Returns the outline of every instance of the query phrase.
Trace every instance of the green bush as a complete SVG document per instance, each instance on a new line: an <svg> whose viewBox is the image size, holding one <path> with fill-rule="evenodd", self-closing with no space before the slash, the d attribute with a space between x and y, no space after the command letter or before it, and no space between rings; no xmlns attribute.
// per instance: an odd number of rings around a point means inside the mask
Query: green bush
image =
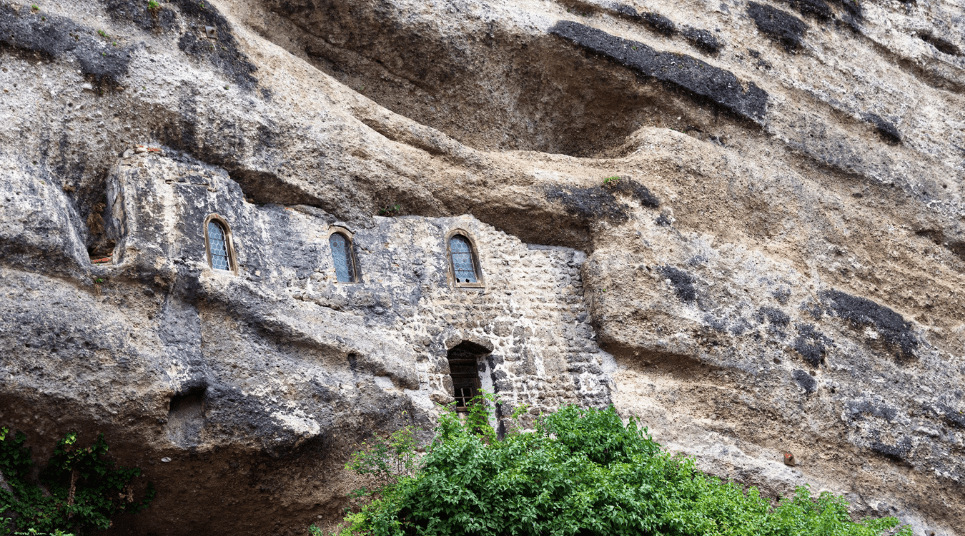
<svg viewBox="0 0 965 536"><path fill-rule="evenodd" d="M799 488L793 497L784 498L773 508L755 487L745 491L740 485L703 474L695 467L693 459L666 453L634 419L625 426L613 408L598 410L568 406L538 420L535 431L512 434L498 442L490 431L480 435L479 418L462 419L451 411L444 413L436 430L436 437L415 472L381 480L386 484L343 520L342 536L360 534L381 536L400 535L652 535L685 536L729 535L738 536L879 536L899 526L895 518L851 522L844 499L825 492L814 498L806 487ZM355 457L378 456L390 459L399 453L369 449ZM903 526L897 534L911 536L910 528ZM474 405L477 417L483 404ZM322 535L314 525L309 532ZM347 468L359 470L358 463Z"/></svg>
<svg viewBox="0 0 965 536"><path fill-rule="evenodd" d="M108 447L101 433L93 445L86 447L76 447L77 434L71 433L57 443L54 453L36 477L30 448L23 447L27 437L21 432L12 435L6 427L0 431L0 469L10 490L0 489L0 534L61 535L66 531L84 535L95 529L105 529L111 526L111 518L123 512L137 512L147 507L155 495L153 486L149 483L144 497L139 501L134 498L132 480L141 474L140 469L120 467L105 457Z"/></svg>

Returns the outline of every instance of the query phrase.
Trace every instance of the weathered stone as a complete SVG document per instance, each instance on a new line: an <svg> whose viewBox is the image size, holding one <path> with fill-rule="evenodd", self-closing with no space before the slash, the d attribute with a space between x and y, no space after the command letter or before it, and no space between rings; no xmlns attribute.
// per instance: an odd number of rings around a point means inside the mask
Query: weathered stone
<svg viewBox="0 0 965 536"><path fill-rule="evenodd" d="M863 116L866 120L874 125L878 133L884 138L895 143L899 143L902 141L902 137L900 133L894 125L874 113L867 113Z"/></svg>
<svg viewBox="0 0 965 536"><path fill-rule="evenodd" d="M961 62L961 15L948 3L899 4L787 0L814 28L791 32L798 53L785 54L735 5L647 5L672 32L655 31L634 7L604 1L427 3L414 0L164 2L153 12L136 0L45 3L39 12L0 4L0 403L0 424L26 430L39 451L68 430L103 430L122 463L141 466L162 492L150 510L116 524L117 534L302 534L309 522L330 526L339 519L354 483L343 464L361 440L411 423L428 428L452 395L448 351L466 341L490 352L476 362L480 384L504 397L498 416L529 403L524 423L563 404L616 405L623 416L638 415L668 449L694 455L701 468L775 496L803 484L847 495L854 515L896 515L916 528L960 535L965 509L960 451L965 431L960 296L965 268L962 196L965 66ZM485 285L478 290L450 285L445 236L457 228L474 238ZM237 273L216 272L207 264L203 222L213 211L227 220L235 248ZM358 284L337 283L327 234L335 228L352 236L362 278ZM792 470L780 461L788 451L804 462Z"/></svg>
<svg viewBox="0 0 965 536"><path fill-rule="evenodd" d="M5 3L0 5L0 46L26 52L36 53L42 57L53 60L68 57L79 64L81 72L98 82L118 83L128 70L133 49L129 47L117 47L116 41L112 41L109 35L101 31L101 39L96 39L97 32L92 28L82 26L67 18L35 12L24 7L19 10Z"/></svg>

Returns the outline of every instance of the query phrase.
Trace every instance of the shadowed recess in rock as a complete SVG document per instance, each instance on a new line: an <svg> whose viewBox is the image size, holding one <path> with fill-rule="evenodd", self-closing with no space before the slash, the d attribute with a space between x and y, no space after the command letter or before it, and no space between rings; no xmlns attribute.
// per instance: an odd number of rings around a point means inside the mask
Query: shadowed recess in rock
<svg viewBox="0 0 965 536"><path fill-rule="evenodd" d="M957 56L962 54L960 49L953 43L941 37L936 35L930 31L923 31L916 34L919 38L935 47L939 51L946 54Z"/></svg>
<svg viewBox="0 0 965 536"><path fill-rule="evenodd" d="M745 90L740 80L732 73L685 55L658 51L642 43L617 37L600 30L573 21L561 21L552 27L550 32L595 54L599 54L648 78L654 78L693 96L707 100L742 118L748 119L759 124L764 120L768 98L767 93L751 81Z"/></svg>
<svg viewBox="0 0 965 536"><path fill-rule="evenodd" d="M894 124L873 113L865 113L862 117L871 124L874 125L876 130L886 141L894 143L900 143L902 140L902 136Z"/></svg>
<svg viewBox="0 0 965 536"><path fill-rule="evenodd" d="M200 433L204 423L204 401L206 390L206 386L202 384L196 384L173 396L169 403L169 410L167 420L167 433L170 440L180 447L185 448L198 444Z"/></svg>

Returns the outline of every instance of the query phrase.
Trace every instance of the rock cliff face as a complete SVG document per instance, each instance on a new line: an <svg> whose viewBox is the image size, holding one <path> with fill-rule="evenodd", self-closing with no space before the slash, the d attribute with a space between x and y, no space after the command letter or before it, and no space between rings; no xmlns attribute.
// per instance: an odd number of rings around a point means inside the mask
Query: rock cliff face
<svg viewBox="0 0 965 536"><path fill-rule="evenodd" d="M360 441L411 421L428 428L454 390L453 348L475 358L478 384L501 395L500 416L525 403L534 415L566 403L607 406L642 419L668 448L695 456L703 469L777 495L802 484L847 495L856 515L897 515L921 534L965 535L965 206L965 12L957 2L835 1L696 2L320 0L166 1L156 11L135 0L64 1L22 5L0 0L0 423L27 431L39 451L68 430L105 433L122 462L143 467L160 492L150 510L118 523L113 533L294 534L337 521L354 482L341 465ZM472 240L479 285L457 282L448 255L453 233ZM359 282L338 282L329 240L333 232L350 239ZM229 270L212 269L205 230L211 217L224 224L231 252ZM793 451L799 466L784 466L782 451Z"/></svg>

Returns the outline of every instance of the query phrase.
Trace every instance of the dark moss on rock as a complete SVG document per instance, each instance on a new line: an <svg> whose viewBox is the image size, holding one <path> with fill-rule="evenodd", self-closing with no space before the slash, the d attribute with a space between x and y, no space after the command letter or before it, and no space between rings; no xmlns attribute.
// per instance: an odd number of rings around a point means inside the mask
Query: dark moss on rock
<svg viewBox="0 0 965 536"><path fill-rule="evenodd" d="M585 221L590 221L603 219L616 222L624 222L628 220L628 206L618 200L610 190L600 187L578 188L564 188L555 186L546 190L546 196L548 200L560 201L568 213Z"/></svg>
<svg viewBox="0 0 965 536"><path fill-rule="evenodd" d="M758 29L770 38L782 44L787 51L793 51L803 47L803 42L802 38L809 25L788 12L766 5L753 2L749 2L747 13L754 21Z"/></svg>
<svg viewBox="0 0 965 536"><path fill-rule="evenodd" d="M611 3L611 9L616 13L623 16L635 19L639 17L639 15L635 8L626 4L620 3Z"/></svg>
<svg viewBox="0 0 965 536"><path fill-rule="evenodd" d="M882 419L890 423L894 422L898 414L897 410L878 401L861 400L847 403L845 411L848 420L853 422L865 420L868 417L873 417L878 419Z"/></svg>
<svg viewBox="0 0 965 536"><path fill-rule="evenodd" d="M640 20L643 22L654 31L665 36L673 36L676 32L676 27L672 21L665 17L657 13L649 12L640 13Z"/></svg>
<svg viewBox="0 0 965 536"><path fill-rule="evenodd" d="M698 29L689 26L685 26L682 31L682 34L692 46L700 50L710 53L717 53L724 47L723 43L710 32L706 30Z"/></svg>
<svg viewBox="0 0 965 536"><path fill-rule="evenodd" d="M257 84L257 79L252 75L257 69L239 48L238 43L231 31L232 24L211 4L192 0L172 0L166 5L176 7L186 20L187 30L179 40L178 45L181 50L202 60L209 62L232 80L234 84L246 89L253 89ZM210 26L215 29L215 39L207 38L205 29Z"/></svg>
<svg viewBox="0 0 965 536"><path fill-rule="evenodd" d="M811 394L817 390L817 380L807 372L801 369L797 369L792 372L792 377L799 386L804 389L807 394Z"/></svg>
<svg viewBox="0 0 965 536"><path fill-rule="evenodd" d="M863 117L868 122L875 126L876 131L887 141L894 143L900 143L903 139L901 134L896 127L892 123L873 113L866 113Z"/></svg>
<svg viewBox="0 0 965 536"><path fill-rule="evenodd" d="M634 182L630 182L629 187L634 198L638 200L642 206L649 208L657 208L661 205L659 199L644 185Z"/></svg>
<svg viewBox="0 0 965 536"><path fill-rule="evenodd" d="M834 17L834 12L828 3L823 0L782 0L782 2L788 5L797 11L805 15L809 15L822 20L828 20Z"/></svg>
<svg viewBox="0 0 965 536"><path fill-rule="evenodd" d="M912 443L910 439L906 437L894 445L887 444L876 438L869 445L870 450L894 461L903 462L907 461L912 449ZM875 436L880 435L876 432Z"/></svg>
<svg viewBox="0 0 965 536"><path fill-rule="evenodd" d="M161 3L156 11L149 9L148 3L140 0L103 0L102 2L108 15L115 21L131 22L141 29L165 32L169 32L176 29L177 18L175 12Z"/></svg>
<svg viewBox="0 0 965 536"><path fill-rule="evenodd" d="M695 280L692 275L681 269L671 266L660 266L657 270L667 279L669 279L678 297L685 302L692 302L696 301L697 296L694 284ZM726 329L726 326L722 326L721 330Z"/></svg>
<svg viewBox="0 0 965 536"><path fill-rule="evenodd" d="M891 309L864 298L853 296L837 290L830 290L819 293L820 297L837 316L846 320L856 329L862 329L866 327L873 327L878 333L880 339L893 349L897 357L904 359L913 358L919 345L919 339L912 329L911 323L905 320L902 316Z"/></svg>
<svg viewBox="0 0 965 536"><path fill-rule="evenodd" d="M751 81L744 90L744 85L733 73L710 65L700 60L681 54L659 52L642 43L617 37L597 29L570 21L559 21L549 32L573 43L594 54L598 54L645 77L662 81L670 86L700 99L709 101L738 116L760 124L765 119L768 94Z"/></svg>
<svg viewBox="0 0 965 536"><path fill-rule="evenodd" d="M753 325L744 318L739 318L734 324L729 327L728 331L732 334L737 336L741 335L749 330L753 329ZM705 317L705 321L708 319Z"/></svg>
<svg viewBox="0 0 965 536"><path fill-rule="evenodd" d="M49 61L72 58L76 60L82 73L99 84L115 85L128 73L133 47L119 47L113 46L96 37L97 33L94 29L80 25L70 19L50 14L40 15L24 9L18 10L8 5L0 5L0 48L9 48L25 52L38 54Z"/></svg>
<svg viewBox="0 0 965 536"><path fill-rule="evenodd" d="M786 288L780 288L772 292L772 295L780 304L785 305L787 304L791 294L790 289L785 287Z"/></svg>
<svg viewBox="0 0 965 536"><path fill-rule="evenodd" d="M593 4L575 0L571 0L566 3L572 4L579 9L589 9L602 12L635 22L643 24L656 33L670 37L678 33L682 34L692 46L704 52L715 53L722 49L725 44L708 31L684 25L680 30L669 18L658 13L650 12L639 13L634 7L621 3Z"/></svg>
<svg viewBox="0 0 965 536"><path fill-rule="evenodd" d="M758 309L756 317L759 323L765 322L765 320L775 327L781 328L785 328L789 325L790 319L789 315L778 309L764 306Z"/></svg>
<svg viewBox="0 0 965 536"><path fill-rule="evenodd" d="M586 15L594 12L604 13L629 20L635 22L640 22L640 14L635 8L627 4L616 2L600 2L581 0L560 0L560 3L566 6L569 12Z"/></svg>
<svg viewBox="0 0 965 536"><path fill-rule="evenodd" d="M135 47L116 47L98 36L96 29L77 24L73 20L55 15L33 13L26 9L18 10L8 5L0 5L0 46L39 54L51 61L73 55L84 74L100 84L116 85L126 73ZM146 4L127 0L108 0L103 3L107 12L113 19L131 22L145 30L173 31L179 27L175 8L184 17L187 30L180 38L178 44L182 51L209 62L230 78L233 84L249 89L254 88L258 82L251 74L257 69L238 48L238 44L230 30L231 24L212 5L185 0L175 0L166 3L155 14L146 10ZM215 27L216 39L209 39L204 34L207 26Z"/></svg>
<svg viewBox="0 0 965 536"><path fill-rule="evenodd" d="M648 208L657 208L661 205L659 199L644 185L625 177L620 177L618 180L605 183L605 187L613 191L629 195L640 202L641 206Z"/></svg>
<svg viewBox="0 0 965 536"><path fill-rule="evenodd" d="M817 331L812 324L796 324L796 328L799 334L792 344L792 348L811 366L816 368L824 361L827 351L827 347L834 342L829 338Z"/></svg>
<svg viewBox="0 0 965 536"><path fill-rule="evenodd" d="M835 4L842 8L846 14L846 18L848 22L855 23L860 22L863 18L863 10L859 1L860 0L830 0Z"/></svg>
<svg viewBox="0 0 965 536"><path fill-rule="evenodd" d="M730 328L725 320L716 317L710 314L705 314L703 318L704 323L713 330L721 333L734 332L735 328L738 333L743 333L743 325L737 324L734 328Z"/></svg>
<svg viewBox="0 0 965 536"><path fill-rule="evenodd" d="M639 201L642 206L649 208L656 208L660 205L659 201L646 186L626 178L620 178L603 186L583 188L566 188L555 186L546 190L547 199L561 202L568 213L586 222L603 219L615 222L626 222L629 218L629 206L618 199L614 193L623 193Z"/></svg>

